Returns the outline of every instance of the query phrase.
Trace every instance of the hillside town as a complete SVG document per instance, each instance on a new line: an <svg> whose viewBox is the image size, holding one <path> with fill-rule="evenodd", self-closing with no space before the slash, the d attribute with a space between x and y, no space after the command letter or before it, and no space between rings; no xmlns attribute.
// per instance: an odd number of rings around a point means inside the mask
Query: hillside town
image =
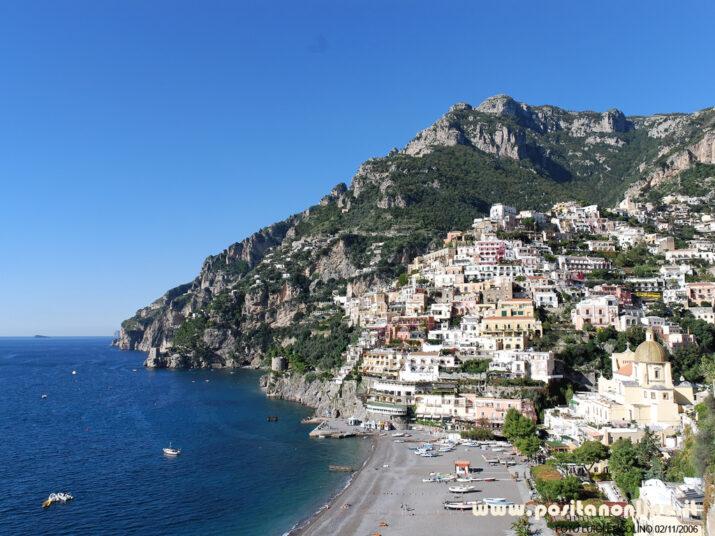
<svg viewBox="0 0 715 536"><path fill-rule="evenodd" d="M713 222L702 210L689 211L698 201L673 198L669 210L655 211L653 207L628 200L610 211L573 202L559 203L546 213L493 204L487 217L475 219L471 228L450 231L439 248L413 259L399 278L388 285L357 294L348 283L347 294L333 296L360 337L346 351L344 364L333 381L338 384L357 378L366 388L367 419L362 426L404 429L411 423L485 439L504 435L505 422L516 414L536 425L538 440L516 444L519 452L533 460L569 460L557 466L563 477L576 475L585 482L597 482L600 495L614 502L639 497L654 504L679 502L685 495L699 505L699 511L679 509L668 521L689 525L701 523L705 483L688 472L673 469L683 450L690 448L699 427L698 417L712 392L715 368L711 351L715 293L715 242ZM578 453L599 443L612 457L627 444L649 450L658 467L642 465L629 481L611 461L610 477L606 453L597 468L577 471Z"/></svg>

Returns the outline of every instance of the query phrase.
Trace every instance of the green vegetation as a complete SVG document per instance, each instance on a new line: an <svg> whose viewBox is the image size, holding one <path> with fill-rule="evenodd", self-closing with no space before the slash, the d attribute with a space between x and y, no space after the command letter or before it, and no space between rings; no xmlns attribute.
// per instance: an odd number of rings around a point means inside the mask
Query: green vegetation
<svg viewBox="0 0 715 536"><path fill-rule="evenodd" d="M609 472L620 489L630 500L638 497L639 487L644 478L664 478L661 458L657 442L654 435L651 431L647 430L644 436L639 442L634 443L627 439L619 439L610 448L611 454L609 461Z"/></svg>
<svg viewBox="0 0 715 536"><path fill-rule="evenodd" d="M203 339L203 335L208 323L207 319L201 315L196 317L187 319L182 324L176 331L174 335L173 344L176 349L183 353L198 356L204 356L208 351L205 343Z"/></svg>
<svg viewBox="0 0 715 536"><path fill-rule="evenodd" d="M647 199L652 202L656 202L663 197L670 194L677 194L695 197L702 197L712 193L715 180L715 165L695 162L691 167L682 172L673 179L668 181L649 191Z"/></svg>
<svg viewBox="0 0 715 536"><path fill-rule="evenodd" d="M536 454L539 450L541 446L541 442L536 434L536 426L533 421L513 408L509 408L505 416L502 432L507 439L514 445L521 454L530 457Z"/></svg>
<svg viewBox="0 0 715 536"><path fill-rule="evenodd" d="M557 480L552 479L546 480L535 478L535 486L537 491L543 500L552 502L555 501L566 501L579 499L583 489L581 482L576 476L568 476Z"/></svg>
<svg viewBox="0 0 715 536"><path fill-rule="evenodd" d="M586 466L589 472L593 470L593 466L598 462L609 458L609 448L597 441L586 441L571 452L558 453L554 456L556 463L571 463L580 464Z"/></svg>
<svg viewBox="0 0 715 536"><path fill-rule="evenodd" d="M279 331L275 334L283 338L288 336L295 341L273 351L287 357L291 368L299 372L306 372L312 370L331 370L338 367L342 361L342 354L350 343L353 332L342 319L340 315L335 315L315 325L301 325Z"/></svg>
<svg viewBox="0 0 715 536"><path fill-rule="evenodd" d="M531 529L529 517L525 515L516 520L512 523L511 527L514 532L515 536L531 536L536 533Z"/></svg>
<svg viewBox="0 0 715 536"><path fill-rule="evenodd" d="M482 427L478 427L476 428L471 428L467 430L460 432L461 437L465 439L481 441L494 439L494 434L490 429Z"/></svg>
<svg viewBox="0 0 715 536"><path fill-rule="evenodd" d="M483 373L487 372L491 360L470 360L462 363L460 367L461 372L474 374L479 373Z"/></svg>

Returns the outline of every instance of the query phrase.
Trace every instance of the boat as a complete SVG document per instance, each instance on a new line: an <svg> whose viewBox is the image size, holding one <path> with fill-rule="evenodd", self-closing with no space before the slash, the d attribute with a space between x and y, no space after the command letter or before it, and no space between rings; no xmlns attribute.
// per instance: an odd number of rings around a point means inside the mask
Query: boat
<svg viewBox="0 0 715 536"><path fill-rule="evenodd" d="M481 502L476 500L474 501L446 501L443 503L443 507L448 510L471 510Z"/></svg>
<svg viewBox="0 0 715 536"><path fill-rule="evenodd" d="M428 483L437 483L450 482L455 480L455 475L446 473L430 473L429 477L422 480L423 482Z"/></svg>
<svg viewBox="0 0 715 536"><path fill-rule="evenodd" d="M77 372L76 370L72 370L71 374L74 375L78 374L77 373Z"/></svg>
<svg viewBox="0 0 715 536"><path fill-rule="evenodd" d="M170 442L170 446L162 449L164 454L164 455L173 457L178 456L182 453L180 448L173 448Z"/></svg>
<svg viewBox="0 0 715 536"><path fill-rule="evenodd" d="M460 477L456 479L456 482L464 483L471 482L479 481L480 480L479 478L471 477Z"/></svg>
<svg viewBox="0 0 715 536"><path fill-rule="evenodd" d="M329 471L334 472L348 472L350 473L355 471L355 470L352 466L342 465L331 464L330 466L329 464Z"/></svg>
<svg viewBox="0 0 715 536"><path fill-rule="evenodd" d="M497 506L506 506L515 504L511 501L505 498L487 498L483 499L484 504L488 505Z"/></svg>
<svg viewBox="0 0 715 536"><path fill-rule="evenodd" d="M47 397L47 394L42 394L41 397L43 399L47 399L48 395Z"/></svg>
<svg viewBox="0 0 715 536"><path fill-rule="evenodd" d="M42 504L42 508L49 508L52 504L56 503L60 503L64 504L74 499L74 498L70 493L66 492L62 492L58 493L51 493L48 497Z"/></svg>
<svg viewBox="0 0 715 536"><path fill-rule="evenodd" d="M449 486L448 489L450 492L457 493L468 493L478 491L476 487L474 486Z"/></svg>
<svg viewBox="0 0 715 536"><path fill-rule="evenodd" d="M272 415L271 416L267 416L267 421L270 422L277 422L278 420L278 416Z"/></svg>
<svg viewBox="0 0 715 536"><path fill-rule="evenodd" d="M487 477L485 478L479 478L475 479L475 481L488 482L492 482L496 481L496 478L494 477Z"/></svg>

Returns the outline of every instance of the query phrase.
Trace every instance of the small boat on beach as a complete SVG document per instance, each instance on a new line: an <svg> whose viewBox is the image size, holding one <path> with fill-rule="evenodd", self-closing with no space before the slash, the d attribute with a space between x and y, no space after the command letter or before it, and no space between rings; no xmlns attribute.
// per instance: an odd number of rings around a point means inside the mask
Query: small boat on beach
<svg viewBox="0 0 715 536"><path fill-rule="evenodd" d="M478 491L476 487L477 486L472 486L466 485L468 486L450 486L449 485L448 490L453 493L469 493Z"/></svg>
<svg viewBox="0 0 715 536"><path fill-rule="evenodd" d="M505 498L487 498L483 499L484 504L488 505L497 506L506 506L515 504L511 501Z"/></svg>
<svg viewBox="0 0 715 536"><path fill-rule="evenodd" d="M334 472L348 472L350 473L355 471L355 470L352 466L342 465L331 464L330 466L329 464L329 471Z"/></svg>
<svg viewBox="0 0 715 536"><path fill-rule="evenodd" d="M181 449L179 448L173 448L170 442L170 446L162 449L164 454L164 455L168 456L173 457L179 456L181 453Z"/></svg>
<svg viewBox="0 0 715 536"><path fill-rule="evenodd" d="M454 481L456 477L452 474L446 473L430 473L429 477L422 480L425 483L443 483Z"/></svg>
<svg viewBox="0 0 715 536"><path fill-rule="evenodd" d="M48 508L55 503L59 503L63 504L75 499L70 493L66 492L62 492L58 493L51 493L48 497L42 504L42 508Z"/></svg>
<svg viewBox="0 0 715 536"><path fill-rule="evenodd" d="M445 501L443 504L444 509L451 510L471 510L481 502L476 500L474 501Z"/></svg>

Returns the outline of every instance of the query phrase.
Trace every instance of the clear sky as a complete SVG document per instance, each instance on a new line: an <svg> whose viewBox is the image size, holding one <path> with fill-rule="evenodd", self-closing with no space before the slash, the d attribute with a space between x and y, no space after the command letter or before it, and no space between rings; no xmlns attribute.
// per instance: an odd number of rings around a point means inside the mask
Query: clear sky
<svg viewBox="0 0 715 536"><path fill-rule="evenodd" d="M400 146L459 100L476 104L492 94L506 93L531 104L556 104L567 108L603 110L616 106L628 114L694 110L715 105L715 43L712 38L713 2L542 1L448 2L396 1L244 1L15 0L0 3L0 335L110 335L124 318L177 284L192 280L204 258L262 227L316 203L336 182L348 181L361 162Z"/></svg>

